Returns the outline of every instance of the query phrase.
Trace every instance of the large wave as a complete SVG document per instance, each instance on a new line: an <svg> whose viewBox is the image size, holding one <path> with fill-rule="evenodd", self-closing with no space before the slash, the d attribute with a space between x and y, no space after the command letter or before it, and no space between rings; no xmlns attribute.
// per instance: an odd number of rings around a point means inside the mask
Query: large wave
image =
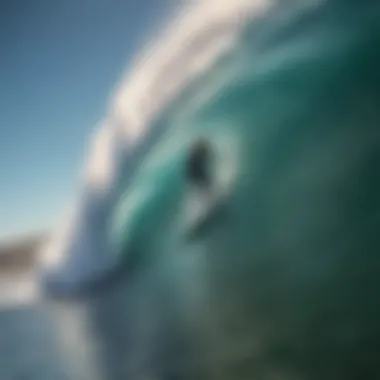
<svg viewBox="0 0 380 380"><path fill-rule="evenodd" d="M96 129L91 144L83 175L84 181L82 190L60 229L54 233L41 255L43 277L48 288L53 291L66 291L100 275L114 264L107 245L106 232L110 214L117 200L119 190L149 150L155 139L154 122L175 99L202 73L212 68L215 63L234 43L247 21L260 16L272 6L271 0L230 0L224 1L196 2L182 8L173 16L169 26L138 55L132 65L120 82L110 105L108 114Z"/></svg>

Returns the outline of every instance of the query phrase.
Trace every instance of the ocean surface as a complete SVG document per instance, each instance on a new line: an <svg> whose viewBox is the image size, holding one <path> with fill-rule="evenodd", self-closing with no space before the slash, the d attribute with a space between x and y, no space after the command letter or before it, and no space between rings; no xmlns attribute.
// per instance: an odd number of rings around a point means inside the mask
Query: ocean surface
<svg viewBox="0 0 380 380"><path fill-rule="evenodd" d="M42 380L73 379L78 380L95 379L95 375L90 372L96 367L91 365L86 360L85 353L82 347L89 341L83 335L86 331L81 322L80 308L73 308L66 304L48 301L41 295L36 276L33 272L24 273L1 273L0 278L0 380Z"/></svg>
<svg viewBox="0 0 380 380"><path fill-rule="evenodd" d="M121 283L113 291L105 293L101 292L94 297L86 298L85 302L51 300L41 294L36 276L29 274L0 276L0 380L105 380L103 379L124 380L126 371L130 371L131 360L127 363L125 355L132 343L123 327L132 310L124 304L130 299L128 288ZM147 348L144 343L141 347L143 356ZM139 350L134 350L139 356Z"/></svg>
<svg viewBox="0 0 380 380"><path fill-rule="evenodd" d="M1 309L0 312L0 380L44 380L67 379L65 372L60 361L59 349L55 336L53 327L43 306L39 304L34 305L14 306Z"/></svg>
<svg viewBox="0 0 380 380"><path fill-rule="evenodd" d="M95 347L88 344L88 338L84 336L86 329L79 323L83 322L69 307L59 306L59 317L52 306L42 301L26 305L14 305L0 309L0 380L88 380L96 380L101 375L95 364L89 361L95 358L89 356L88 348ZM57 319L62 323L61 328L57 324Z"/></svg>

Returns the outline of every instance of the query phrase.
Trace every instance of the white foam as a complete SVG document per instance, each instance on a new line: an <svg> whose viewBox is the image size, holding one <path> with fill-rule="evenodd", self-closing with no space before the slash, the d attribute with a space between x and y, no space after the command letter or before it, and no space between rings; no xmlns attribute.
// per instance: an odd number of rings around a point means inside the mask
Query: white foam
<svg viewBox="0 0 380 380"><path fill-rule="evenodd" d="M36 274L32 272L17 274L9 274L0 276L0 308L21 306L35 303L40 296L39 291L37 284L36 278Z"/></svg>

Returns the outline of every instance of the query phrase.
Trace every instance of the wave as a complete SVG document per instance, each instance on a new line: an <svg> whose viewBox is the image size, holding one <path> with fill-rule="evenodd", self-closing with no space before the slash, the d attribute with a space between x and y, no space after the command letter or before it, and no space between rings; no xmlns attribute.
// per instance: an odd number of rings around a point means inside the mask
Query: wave
<svg viewBox="0 0 380 380"><path fill-rule="evenodd" d="M273 6L271 0L232 0L226 1L198 2L184 7L173 17L168 27L137 56L132 65L132 69L127 71L118 85L110 105L108 114L96 129L90 145L90 149L83 173L84 182L82 190L65 219L62 227L58 229L41 253L41 272L47 286L54 290L66 290L88 280L100 276L108 267L115 265L110 258L105 232L111 211L117 199L120 186L125 183L158 137L154 121L204 72L211 69L222 55L233 46L241 31L248 21L260 16Z"/></svg>

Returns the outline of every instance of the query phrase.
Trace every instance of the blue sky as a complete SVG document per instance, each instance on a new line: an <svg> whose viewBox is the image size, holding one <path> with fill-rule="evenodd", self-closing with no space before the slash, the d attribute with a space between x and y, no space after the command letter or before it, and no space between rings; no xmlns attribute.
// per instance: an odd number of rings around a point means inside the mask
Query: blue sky
<svg viewBox="0 0 380 380"><path fill-rule="evenodd" d="M47 228L56 224L63 210L78 188L82 163L88 137L94 127L106 113L111 94L133 54L165 18L171 7L170 0L35 0L31 1L8 0L0 2L0 239L7 236L27 233Z"/></svg>

